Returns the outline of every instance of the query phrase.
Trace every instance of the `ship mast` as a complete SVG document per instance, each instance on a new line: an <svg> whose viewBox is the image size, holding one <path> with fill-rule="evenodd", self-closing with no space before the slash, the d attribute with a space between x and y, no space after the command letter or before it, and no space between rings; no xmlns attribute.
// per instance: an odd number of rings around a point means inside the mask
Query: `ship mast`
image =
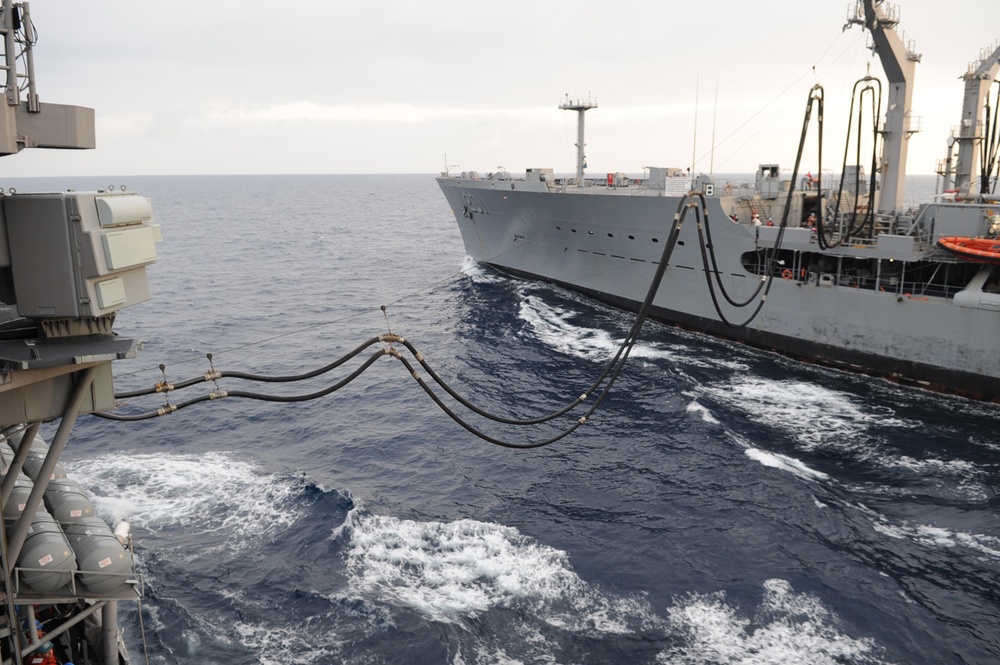
<svg viewBox="0 0 1000 665"><path fill-rule="evenodd" d="M958 154L955 169L955 187L962 196L970 193L978 152L978 147L984 136L984 130L981 118L985 101L991 85L1000 69L1000 43L996 43L992 54L988 54L988 49L984 49L978 62L972 62L963 78L965 82L965 89L961 123L958 138Z"/></svg>
<svg viewBox="0 0 1000 665"><path fill-rule="evenodd" d="M586 99L581 97L574 99L570 99L567 93L564 101L559 106L560 109L577 111L578 115L577 141L576 145L577 153L576 174L578 186L581 187L585 186L584 175L584 169L586 168L585 143L584 139L585 129L585 112L590 109L597 108L597 100L592 98L588 95Z"/></svg>
<svg viewBox="0 0 1000 665"><path fill-rule="evenodd" d="M908 139L916 130L910 128L913 83L916 64L922 57L913 50L913 41L904 39L894 28L898 23L898 8L882 0L858 0L853 15L848 20L848 25L859 24L868 30L872 37L874 51L879 57L889 83L888 106L882 130L883 144L880 168L881 176L881 188L879 208L887 212L901 211L904 195Z"/></svg>

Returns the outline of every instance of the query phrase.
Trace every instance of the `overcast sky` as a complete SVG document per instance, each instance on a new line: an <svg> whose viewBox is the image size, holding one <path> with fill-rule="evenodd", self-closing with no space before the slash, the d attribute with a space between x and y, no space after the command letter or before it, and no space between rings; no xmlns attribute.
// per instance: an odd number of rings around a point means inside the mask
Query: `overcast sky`
<svg viewBox="0 0 1000 665"><path fill-rule="evenodd" d="M865 46L867 36L856 26L843 32L849 0L676 2L664 0L574 1L305 0L178 3L107 0L80 2L35 0L30 6L38 35L35 66L41 101L91 106L97 113L97 150L70 152L31 150L0 160L0 176L274 173L436 173L448 163L464 170L523 172L526 167L551 167L562 173L575 170L576 115L556 108L563 95L595 97L600 107L586 116L589 173L638 172L647 165L688 167L696 159L696 171L752 172L760 161L792 167L808 91L815 82L824 85L827 102L825 167L840 167L851 88L871 62L873 75L882 71ZM901 25L924 58L917 68L913 113L923 117L923 131L910 141L909 172L932 173L962 108L961 73L1000 36L1000 3L996 0L900 0Z"/></svg>

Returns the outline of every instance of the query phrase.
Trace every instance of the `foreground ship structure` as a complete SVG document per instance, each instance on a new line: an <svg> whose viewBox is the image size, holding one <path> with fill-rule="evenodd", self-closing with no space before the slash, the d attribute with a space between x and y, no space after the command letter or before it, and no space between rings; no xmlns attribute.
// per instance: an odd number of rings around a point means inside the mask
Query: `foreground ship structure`
<svg viewBox="0 0 1000 665"><path fill-rule="evenodd" d="M116 665L129 662L117 621L117 603L139 599L140 581L132 569L127 524L113 529L94 515L94 506L81 486L68 478L59 461L78 414L114 407L111 361L136 356L138 343L111 331L117 310L151 297L145 267L155 261L159 234L148 199L122 191L28 194L0 191L0 458L3 464L0 492L4 529L0 530L0 663L57 665L68 662ZM34 29L27 4L3 0L0 13L5 81L4 101L0 103L0 155L13 155L26 148L85 149L95 147L94 112L90 108L41 102L36 89L33 58ZM43 422L59 422L49 446L39 435Z"/></svg>
<svg viewBox="0 0 1000 665"><path fill-rule="evenodd" d="M856 85L855 102L872 104L871 116L884 118L880 126L871 128L872 160L844 158L839 181L830 183L800 175L798 158L789 180L774 163L759 166L754 183L715 182L709 175L693 179L681 169L650 168L642 179L619 173L592 180L583 176L583 116L597 101L567 98L560 108L577 111L581 119L576 177L556 178L552 169L529 169L521 179L504 172L443 174L437 180L453 211L469 256L513 275L551 282L625 309L637 309L649 287L680 203L694 205L707 220L683 225L653 304L652 315L660 320L824 364L873 373L909 383L983 399L1000 400L1000 293L998 287L999 243L988 242L1000 232L1000 197L995 196L998 134L995 108L989 100L1000 62L1000 44L994 44L968 69L961 123L939 168L946 191L913 209L903 205L907 143L919 126L910 113L914 71L920 57L896 29L899 14L889 3L863 0L849 13L848 24L866 28L888 79L884 96L879 81L867 76ZM817 87L810 95L803 130L817 107L822 114L823 92ZM955 246L975 248L980 254L956 251Z"/></svg>

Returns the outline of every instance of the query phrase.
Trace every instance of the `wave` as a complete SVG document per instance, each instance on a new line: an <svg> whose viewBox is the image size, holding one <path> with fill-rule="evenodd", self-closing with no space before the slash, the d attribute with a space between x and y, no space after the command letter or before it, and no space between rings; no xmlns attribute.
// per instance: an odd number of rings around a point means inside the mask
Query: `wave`
<svg viewBox="0 0 1000 665"><path fill-rule="evenodd" d="M475 284L492 284L503 283L509 279L497 273L488 267L484 266L470 256L466 255L460 267L460 271L469 277Z"/></svg>
<svg viewBox="0 0 1000 665"><path fill-rule="evenodd" d="M811 468L799 460L782 454L766 452L756 448L747 448L745 452L746 456L766 466L786 471L805 479L812 480L828 480L829 475Z"/></svg>
<svg viewBox="0 0 1000 665"><path fill-rule="evenodd" d="M845 460L875 472L875 477L869 474L862 484L843 476L844 484L856 493L907 496L917 493L927 493L944 498L983 503L992 495L985 480L990 471L986 466L961 458L947 459L948 450L936 448L920 457L901 451L898 444L889 443L898 439L899 431L918 430L923 424L896 415L890 408L869 403L858 396L807 382L771 380L760 377L736 376L724 383L701 385L695 394L707 395L715 401L738 410L746 420L770 428L791 440L797 449L807 453L832 452L838 457L838 470ZM927 447L915 445L913 451Z"/></svg>
<svg viewBox="0 0 1000 665"><path fill-rule="evenodd" d="M510 527L470 520L447 522L416 522L389 516L362 515L351 526L347 567L350 572L352 593L368 600L411 610L439 623L496 627L504 623L496 614L506 611L516 617L515 624L506 635L465 633L452 663L562 662L566 642L598 637L644 640L658 646L654 655L662 663L708 665L751 662L764 665L810 660L871 665L883 662L872 639L851 637L841 630L838 618L813 596L794 592L787 581L776 579L765 582L763 600L752 617L743 617L739 608L727 602L725 593L691 594L676 600L662 618L644 597L618 594L589 585L572 570L567 553L534 541ZM489 621L477 621L489 612Z"/></svg>
<svg viewBox="0 0 1000 665"><path fill-rule="evenodd" d="M206 657L233 639L267 665L285 662L373 662L364 645L415 626L413 617L456 629L446 646L452 663L561 662L583 641L617 654L614 642L640 640L661 663L755 663L766 665L801 660L812 654L859 665L879 662L872 640L844 635L835 616L810 595L794 593L786 581L766 582L764 600L752 616L747 617L721 593L685 595L660 615L645 595L619 593L586 581L574 570L568 553L540 542L510 526L467 519L424 522L367 513L352 501L347 511L328 524L328 545L342 545L341 554L300 579L278 578L258 589L222 585L207 591L221 615L190 616L178 624L178 608L169 607L166 620L154 594L144 608L152 629L177 631L168 648L175 656ZM249 461L216 452L202 454L103 456L71 463L71 469L95 496L95 504L103 515L132 521L136 527L167 536L181 526L187 542L199 542L196 556L210 560L221 548L255 558L250 550L269 538L289 539L317 495L350 496L343 490L322 490L298 475L266 473ZM335 591L281 590L304 582L321 588L329 576L345 580ZM297 608L286 617L274 618L273 605L288 602L290 592ZM148 546L171 549L163 537ZM310 552L331 551L314 543L307 546ZM237 616L222 622L227 607Z"/></svg>
<svg viewBox="0 0 1000 665"><path fill-rule="evenodd" d="M780 665L796 663L875 665L885 663L880 650L871 639L853 637L843 632L836 617L813 595L794 592L787 580L771 579L763 584L764 594L762 602L753 616L747 616L727 601L725 593L691 594L678 600L669 611L670 627L684 637L682 643L659 654L659 662L672 665L734 665L748 663L756 665Z"/></svg>
<svg viewBox="0 0 1000 665"><path fill-rule="evenodd" d="M345 562L356 594L375 596L396 605L411 608L438 622L451 622L475 616L495 608L520 607L546 623L571 631L592 630L603 633L620 633L645 629L658 622L645 602L639 599L607 595L589 585L572 572L567 553L538 543L511 527L465 519L452 522L416 522L389 516L359 515L350 531L351 546Z"/></svg>
<svg viewBox="0 0 1000 665"><path fill-rule="evenodd" d="M911 521L902 521L898 523L891 523L887 517L867 508L861 508L871 519L872 527L878 532L893 539L908 540L924 546L939 549L964 549L977 554L1000 560L1000 537L933 525L915 523Z"/></svg>
<svg viewBox="0 0 1000 665"><path fill-rule="evenodd" d="M914 429L918 424L896 417L889 408L858 404L858 399L854 396L813 383L797 381L771 380L755 376L734 376L727 383L702 385L701 391L726 404L743 412L749 420L784 432L806 450L824 447L850 448L861 439L865 439L872 429Z"/></svg>
<svg viewBox="0 0 1000 665"><path fill-rule="evenodd" d="M182 528L186 538L199 538L203 546L235 550L249 548L290 528L302 515L301 497L305 481L290 479L288 475L262 473L255 465L232 454L209 452L201 454L137 454L103 455L66 463L68 470L92 493L96 512L110 524L122 520L152 533Z"/></svg>
<svg viewBox="0 0 1000 665"><path fill-rule="evenodd" d="M614 357L624 340L624 336L618 337L605 329L582 326L573 322L580 312L551 304L541 297L530 292L530 286L522 289L518 315L529 327L536 339L563 354L590 360L605 361ZM679 355L678 350L658 343L641 340L632 349L630 357L650 360L657 359L678 362L682 360L689 363L695 362Z"/></svg>

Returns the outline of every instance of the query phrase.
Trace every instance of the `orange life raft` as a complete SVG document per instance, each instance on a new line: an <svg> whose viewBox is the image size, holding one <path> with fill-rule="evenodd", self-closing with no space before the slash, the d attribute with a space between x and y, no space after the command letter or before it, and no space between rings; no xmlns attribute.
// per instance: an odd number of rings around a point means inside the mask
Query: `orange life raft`
<svg viewBox="0 0 1000 665"><path fill-rule="evenodd" d="M1000 239L979 238L955 236L939 238L937 243L940 247L969 261L989 264L1000 265Z"/></svg>

